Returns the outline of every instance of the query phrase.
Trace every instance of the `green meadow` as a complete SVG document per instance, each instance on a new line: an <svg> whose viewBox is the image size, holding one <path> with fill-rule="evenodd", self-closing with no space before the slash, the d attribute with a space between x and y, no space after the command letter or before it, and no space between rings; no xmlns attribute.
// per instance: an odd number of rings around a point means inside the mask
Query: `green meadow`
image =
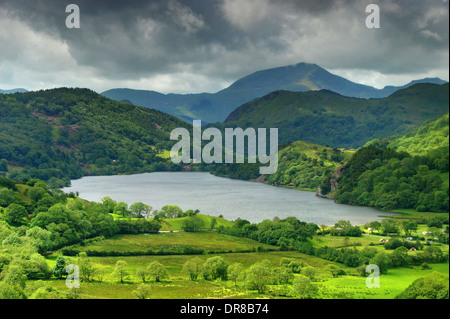
<svg viewBox="0 0 450 319"><path fill-rule="evenodd" d="M251 239L226 235L213 230L206 230L195 232L185 232L180 230L184 217L165 220L166 227L173 230L154 234L116 235L110 238L93 241L79 249L83 252L132 252L137 255L121 256L87 257L98 272L89 282L81 282L81 288L77 290L77 297L89 299L135 299L135 292L143 282L136 274L139 269L144 269L153 262L161 263L169 276L158 282L150 278L144 283L150 292L147 298L154 299L168 299L237 298L241 299L270 298L299 298L288 294L292 289L295 278L302 275L295 273L288 282L281 284L269 283L262 294L239 282L235 283L231 280L206 280L200 276L195 282L183 271L183 265L194 258L200 259L203 263L213 257L219 256L229 265L240 263L244 272L265 259L276 273L284 259L294 260L306 267L311 266L314 270L314 275L310 282L318 289L314 298L327 299L393 299L416 280L434 272L449 276L449 263L430 264L427 268L416 266L393 268L380 276L379 288L371 288L366 285L367 277L361 276L355 268L295 251L281 251L279 247L260 243ZM340 236L318 235L311 240L314 247L356 248L361 249L369 247L391 254L380 242L381 238L389 238L376 234L365 233L360 237L345 238ZM182 254L144 255L150 249L156 251L170 246L179 248L187 246L202 250L199 254ZM113 274L117 261L124 261L126 265L126 275L122 284ZM70 293L63 278L39 282L49 285L65 293ZM344 270L344 275L333 277L329 270L330 264ZM48 267L54 267L60 252L47 257ZM437 244L443 251L448 252L448 245ZM76 257L65 257L70 262L77 262ZM427 227L421 224L417 234ZM223 219L222 223L231 223ZM202 215L204 219L212 218ZM411 255L417 253L409 251Z"/></svg>

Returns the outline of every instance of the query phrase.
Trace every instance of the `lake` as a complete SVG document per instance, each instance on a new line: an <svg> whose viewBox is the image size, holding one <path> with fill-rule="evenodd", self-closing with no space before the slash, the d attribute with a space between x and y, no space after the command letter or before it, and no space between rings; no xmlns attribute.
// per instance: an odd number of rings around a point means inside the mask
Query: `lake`
<svg viewBox="0 0 450 319"><path fill-rule="evenodd" d="M79 192L79 196L85 200L100 202L103 197L108 196L117 201L124 201L130 205L136 202L142 202L151 206L155 209L160 209L165 205L176 205L184 210L193 209L199 209L200 213L213 216L223 215L227 220L234 220L238 218L246 219L252 222L259 222L265 219L272 219L276 216L283 218L293 216L302 221L315 223L319 225L333 225L340 220L349 220L354 225L362 225L369 221L380 220L379 214L386 215L390 214L370 208L337 204L333 201L315 196L315 192L300 191L292 189L272 186L260 183L217 177L205 172L157 172L133 175L101 176L91 176L72 181L72 186L62 189L66 192Z"/></svg>

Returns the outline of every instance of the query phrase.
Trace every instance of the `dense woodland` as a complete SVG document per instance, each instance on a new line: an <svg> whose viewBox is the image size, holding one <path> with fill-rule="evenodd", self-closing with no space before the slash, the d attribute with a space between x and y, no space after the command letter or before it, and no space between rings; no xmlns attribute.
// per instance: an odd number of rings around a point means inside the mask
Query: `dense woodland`
<svg viewBox="0 0 450 319"><path fill-rule="evenodd" d="M412 208L419 211L448 212L449 208L448 167L449 147L444 147L436 149L423 156L413 156L405 152L398 152L390 148L381 149L375 146L368 146L358 150L347 164L342 175L337 180L340 185L334 196L338 203L342 203L365 206L371 206L385 209L404 208ZM324 186L330 183L326 179Z"/></svg>
<svg viewBox="0 0 450 319"><path fill-rule="evenodd" d="M324 90L303 92L275 91L265 96L251 101L241 106L231 113L227 120L217 127L242 127L279 128L279 138L280 144L296 141L301 141L338 148L357 149L375 138L385 138L396 135L403 134L415 129L426 121L447 113L449 102L449 87L447 83L442 85L432 84L417 84L405 89L399 90L386 98L378 99L360 99L343 96L331 91Z"/></svg>
<svg viewBox="0 0 450 319"><path fill-rule="evenodd" d="M188 126L184 122L161 112L110 100L86 89L70 89L63 88L20 94L0 95L0 161L0 173L5 171L5 163L8 162L12 168L9 174L11 178L19 180L38 178L49 182L51 186L60 186L67 185L71 179L79 178L84 175L104 175L146 172L166 170L177 170L181 168L157 154L170 148L169 134L173 128Z"/></svg>

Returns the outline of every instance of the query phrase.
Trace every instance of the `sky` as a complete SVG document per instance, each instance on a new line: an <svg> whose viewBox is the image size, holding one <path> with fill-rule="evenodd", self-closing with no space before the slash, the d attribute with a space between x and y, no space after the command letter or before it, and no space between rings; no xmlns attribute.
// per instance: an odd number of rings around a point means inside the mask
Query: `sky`
<svg viewBox="0 0 450 319"><path fill-rule="evenodd" d="M47 89L57 87L84 87L99 92L114 88L128 88L150 90L166 93L185 93L216 92L227 87L237 80L256 71L303 62L314 63L333 73L355 82L381 88L387 85L403 85L413 80L428 77L439 77L444 80L449 81L449 0L179 0L133 0L129 1L107 0L0 0L0 89L24 88L28 90ZM65 12L68 4L77 4L80 11L80 28L67 28L66 19L71 13ZM380 13L380 28L367 28L366 19L371 13L365 10L370 3L378 5Z"/></svg>

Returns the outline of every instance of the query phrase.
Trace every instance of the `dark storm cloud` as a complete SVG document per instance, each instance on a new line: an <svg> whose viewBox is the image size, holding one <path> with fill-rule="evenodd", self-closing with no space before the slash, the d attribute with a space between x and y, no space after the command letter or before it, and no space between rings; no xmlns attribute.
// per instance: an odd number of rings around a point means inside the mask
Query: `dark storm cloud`
<svg viewBox="0 0 450 319"><path fill-rule="evenodd" d="M157 77L163 75L174 76L166 81L168 85L183 73L210 79L218 83L229 82L256 70L306 61L334 69L352 69L395 74L420 74L443 68L448 69L448 47L448 1L387 1L365 0L350 1L338 0L170 0L153 1L83 0L0 0L0 11L10 19L26 25L35 33L28 37L39 35L50 37L49 50L54 46L59 48L61 64L68 64L67 60L95 79L97 84L107 80L128 81ZM381 12L381 29L369 31L365 26L365 7L371 3L379 4ZM72 2L79 5L81 13L81 29L67 29L65 25L66 14L65 7ZM11 47L27 47L18 43L22 39L9 37ZM5 53L0 52L0 59L5 59ZM66 50L69 57L63 57Z"/></svg>

